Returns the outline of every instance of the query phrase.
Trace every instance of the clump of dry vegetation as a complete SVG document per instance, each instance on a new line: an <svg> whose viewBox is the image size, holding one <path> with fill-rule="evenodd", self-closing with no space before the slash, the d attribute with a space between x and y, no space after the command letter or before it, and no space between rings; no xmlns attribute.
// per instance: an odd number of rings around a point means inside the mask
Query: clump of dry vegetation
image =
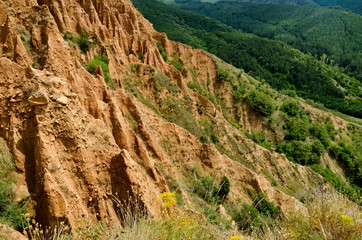
<svg viewBox="0 0 362 240"><path fill-rule="evenodd" d="M209 223L201 214L189 213L178 208L175 193L162 193L156 201L161 201L163 207L162 216L159 220L148 217L146 211L133 203L128 203L123 205L123 211L120 211L120 216L123 221L123 225L118 228L114 228L110 229L101 224L93 225L80 229L74 229L73 235L71 235L69 229L60 224L55 231L49 232L54 234L52 236L38 235L33 234L29 236L33 239L41 240L46 239L59 240L108 239L129 240L127 239L150 240L185 239L194 240L204 239L209 240L243 240L247 239L251 240L255 239L276 240L297 240L324 239L331 240L335 239L348 240L356 240L361 239L362 233L362 212L360 206L352 202L342 195L335 192L330 192L326 190L317 190L311 194L313 198L307 201L306 205L308 209L308 216L304 216L297 212L293 212L281 218L275 220L274 224L262 223L260 228L254 228L252 232L244 232L241 230L236 230L220 231L217 226ZM40 225L36 227L31 230L39 232Z"/></svg>

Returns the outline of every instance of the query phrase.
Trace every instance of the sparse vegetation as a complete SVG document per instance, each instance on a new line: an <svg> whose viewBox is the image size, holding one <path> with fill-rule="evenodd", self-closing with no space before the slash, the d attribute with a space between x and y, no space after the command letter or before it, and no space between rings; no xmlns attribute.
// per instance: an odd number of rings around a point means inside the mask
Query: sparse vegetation
<svg viewBox="0 0 362 240"><path fill-rule="evenodd" d="M273 147L272 143L268 141L266 137L265 137L263 132L254 132L250 134L249 133L245 133L245 135L256 143L262 146L267 149L269 149Z"/></svg>
<svg viewBox="0 0 362 240"><path fill-rule="evenodd" d="M298 213L290 214L282 223L287 239L299 239L303 240L316 239L330 239L353 240L361 239L362 231L362 224L360 221L361 210L359 206L352 204L342 196L327 190L315 190L313 193L313 200L307 202L308 216L304 216Z"/></svg>
<svg viewBox="0 0 362 240"><path fill-rule="evenodd" d="M83 54L85 54L88 52L90 44L92 41L89 33L83 31L77 36L72 35L70 32L65 32L63 36L64 39L67 40L71 41L76 47L80 49Z"/></svg>
<svg viewBox="0 0 362 240"><path fill-rule="evenodd" d="M159 51L165 62L167 62L168 58L168 56L166 52L165 51L164 47L161 42L157 42L157 46Z"/></svg>
<svg viewBox="0 0 362 240"><path fill-rule="evenodd" d="M266 195L261 193L257 193L252 204L252 205L247 204L243 203L241 208L236 205L232 205L229 209L229 211L234 220L238 225L239 229L251 233L251 232L264 231L269 228L273 228L274 223L276 218L280 217L280 213L279 208L275 207L274 203L270 202L266 199Z"/></svg>
<svg viewBox="0 0 362 240"><path fill-rule="evenodd" d="M170 62L176 69L182 73L183 71L183 65L181 61L180 62L180 58L179 55L175 54L172 54L172 60L171 58Z"/></svg>
<svg viewBox="0 0 362 240"><path fill-rule="evenodd" d="M32 42L31 44L32 38L32 37L31 33L24 28L20 27L18 28L17 29L20 34L21 39L27 51L29 52L33 51Z"/></svg>
<svg viewBox="0 0 362 240"><path fill-rule="evenodd" d="M104 76L104 79L107 85L113 89L117 88L116 87L116 85L111 78L111 77L108 65L109 63L109 58L105 55L95 55L92 60L89 61L87 66L86 68L89 73L94 74L97 66L101 68L103 72Z"/></svg>
<svg viewBox="0 0 362 240"><path fill-rule="evenodd" d="M23 215L27 214L27 208L25 204L26 203L26 199L19 203L14 203L11 197L11 192L12 184L14 180L13 173L15 170L15 166L11 155L8 149L4 140L0 138L0 223L7 224L15 228L16 230L21 231L27 226L29 225L30 218Z"/></svg>
<svg viewBox="0 0 362 240"><path fill-rule="evenodd" d="M215 205L208 205L203 209L203 213L208 222L216 226L221 230L227 230L231 229L231 219L227 219L218 212Z"/></svg>

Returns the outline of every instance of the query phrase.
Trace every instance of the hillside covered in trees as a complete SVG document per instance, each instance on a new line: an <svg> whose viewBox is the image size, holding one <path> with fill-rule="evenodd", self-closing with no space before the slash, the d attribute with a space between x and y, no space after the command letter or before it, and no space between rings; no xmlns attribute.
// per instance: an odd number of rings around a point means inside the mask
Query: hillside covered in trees
<svg viewBox="0 0 362 240"><path fill-rule="evenodd" d="M323 7L336 7L343 8L350 11L358 14L362 14L362 2L358 0L161 0L166 3L176 4L180 4L192 2L206 2L211 3L229 1L227 2L235 1L239 1L257 3L267 3L282 4L286 4L298 6Z"/></svg>
<svg viewBox="0 0 362 240"><path fill-rule="evenodd" d="M362 77L362 27L362 16L348 12L340 8L324 7L316 8L286 5L282 4L262 4L248 3L241 1L221 1L214 4L195 2L180 5L181 8L198 12L218 20L238 30L275 40L280 40L300 50L305 53L309 53L323 59L325 61L336 64L344 68L345 72L361 81Z"/></svg>
<svg viewBox="0 0 362 240"><path fill-rule="evenodd" d="M153 24L158 31L166 32L169 38L195 47L204 49L239 68L243 69L253 76L268 83L274 88L283 91L292 96L296 95L322 103L327 107L357 117L362 117L361 83L354 78L344 74L339 67L326 64L327 59L317 59L310 55L301 52L280 41L271 40L240 32L218 21L193 12L182 10L156 1L132 0L135 5Z"/></svg>

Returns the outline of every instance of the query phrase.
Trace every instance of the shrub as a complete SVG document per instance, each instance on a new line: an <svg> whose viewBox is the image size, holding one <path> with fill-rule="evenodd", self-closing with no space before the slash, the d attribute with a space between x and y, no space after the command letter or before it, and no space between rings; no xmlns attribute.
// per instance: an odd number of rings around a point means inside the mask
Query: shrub
<svg viewBox="0 0 362 240"><path fill-rule="evenodd" d="M76 43L76 38L69 32L65 32L63 36L63 37L65 40L69 40L74 43Z"/></svg>
<svg viewBox="0 0 362 240"><path fill-rule="evenodd" d="M328 148L330 145L331 140L329 135L326 129L319 124L317 123L311 123L309 127L309 132L311 135L312 136L320 140L320 141L324 146L324 147Z"/></svg>
<svg viewBox="0 0 362 240"><path fill-rule="evenodd" d="M86 32L82 32L77 40L77 42L81 51L85 54L85 52L86 54L89 48L90 38L88 33Z"/></svg>
<svg viewBox="0 0 362 240"><path fill-rule="evenodd" d="M164 60L165 61L169 60L168 59L168 57L167 53L166 53L164 48L161 42L157 42L157 45L159 52L160 53Z"/></svg>
<svg viewBox="0 0 362 240"><path fill-rule="evenodd" d="M284 112L289 116L294 117L299 117L303 112L304 111L302 106L301 106L299 102L295 101L289 101L285 102L281 105L280 110Z"/></svg>
<svg viewBox="0 0 362 240"><path fill-rule="evenodd" d="M352 200L360 200L361 194L361 190L362 189L357 186L351 185L353 186L347 186L347 185L338 175L333 172L332 172L330 168L323 168L322 166L318 165L311 165L310 168L319 174L324 177L324 180L330 183L335 189L341 193L345 194L347 196Z"/></svg>
<svg viewBox="0 0 362 240"><path fill-rule="evenodd" d="M188 88L192 89L196 89L202 96L203 92L203 91L199 83L200 82L194 81L190 82L187 83Z"/></svg>
<svg viewBox="0 0 362 240"><path fill-rule="evenodd" d="M17 27L17 29L20 34L21 39L24 45L24 46L28 52L33 51L32 41L32 37L31 33L24 28L20 27Z"/></svg>
<svg viewBox="0 0 362 240"><path fill-rule="evenodd" d="M221 202L223 202L225 198L226 198L230 191L230 186L231 184L229 178L227 176L223 176L221 180L219 185L219 189L215 192L215 194Z"/></svg>
<svg viewBox="0 0 362 240"><path fill-rule="evenodd" d="M81 51L81 52L85 54L89 50L90 38L89 33L83 31L78 37L73 36L70 32L65 32L63 36L64 39L73 42Z"/></svg>
<svg viewBox="0 0 362 240"><path fill-rule="evenodd" d="M215 206L206 206L203 211L204 214L207 220L212 224L213 224L217 225L220 229L225 230L227 230L231 228L231 221L226 219L219 213L215 210Z"/></svg>
<svg viewBox="0 0 362 240"><path fill-rule="evenodd" d="M96 66L100 66L101 67L104 74L104 78L106 83L110 83L111 79L111 78L108 65L109 63L109 58L105 55L95 55L93 59L89 61L87 66L86 68L89 73L94 74Z"/></svg>
<svg viewBox="0 0 362 240"><path fill-rule="evenodd" d="M245 87L240 86L236 88L233 88L233 96L236 101L241 101L244 97L246 91Z"/></svg>
<svg viewBox="0 0 362 240"><path fill-rule="evenodd" d="M237 224L239 229L244 231L251 232L256 228L260 228L262 225L262 218L258 210L254 207L248 204L243 203L241 210L238 208L234 206L232 212L231 210L231 215L233 219Z"/></svg>
<svg viewBox="0 0 362 240"><path fill-rule="evenodd" d="M213 203L218 204L222 203L229 193L231 184L229 179L227 176L223 176L218 187L215 183L215 179L208 175L201 175L198 169L194 169L193 174L194 178L192 184L192 191L197 194L202 198L209 203Z"/></svg>
<svg viewBox="0 0 362 240"><path fill-rule="evenodd" d="M266 196L266 195L262 193L258 193L255 198L253 202L254 207L262 214L266 216L275 217L279 215L279 210L274 204L274 203L267 201Z"/></svg>
<svg viewBox="0 0 362 240"><path fill-rule="evenodd" d="M215 201L214 197L214 193L217 188L217 187L215 184L215 180L210 176L206 176L208 175L204 176L200 176L200 178L195 178L193 184L193 192L198 194L201 197L208 202L213 202Z"/></svg>
<svg viewBox="0 0 362 240"><path fill-rule="evenodd" d="M142 61L143 62L144 61L144 57L145 57L143 53L139 53L138 55L138 59Z"/></svg>
<svg viewBox="0 0 362 240"><path fill-rule="evenodd" d="M227 70L223 69L218 69L217 74L217 79L220 81L228 81L229 79L229 72Z"/></svg>
<svg viewBox="0 0 362 240"><path fill-rule="evenodd" d="M173 54L172 57L173 57L171 61L170 62L176 69L182 73L183 71L183 65L180 61L180 59L178 55L177 54Z"/></svg>
<svg viewBox="0 0 362 240"><path fill-rule="evenodd" d="M13 182L13 177L12 172L15 171L15 166L13 162L12 157L8 149L4 140L0 138L0 223L8 224L18 231L22 231L25 227L29 225L29 219L24 217L24 214L27 213L27 209L25 205L24 205L26 200L18 204L12 201L11 196L11 186Z"/></svg>
<svg viewBox="0 0 362 240"><path fill-rule="evenodd" d="M262 232L264 228L272 227L273 223L273 219L277 218L280 214L279 208L275 207L274 203L267 201L266 196L262 193L258 193L255 198L252 205L244 203L241 209L235 205L231 207L230 212L234 220L238 225L239 229L246 231L250 233L256 230L261 230Z"/></svg>
<svg viewBox="0 0 362 240"><path fill-rule="evenodd" d="M312 145L306 143L301 141L297 141L293 140L279 145L278 144L277 151L281 153L285 153L285 154L290 161L293 161L303 165L309 165L319 163L319 159L320 155L316 154L318 153L313 152L313 148Z"/></svg>
<svg viewBox="0 0 362 240"><path fill-rule="evenodd" d="M180 88L168 77L160 72L157 71L152 77L151 79L154 83L154 88L155 86L156 91L160 92L164 89L166 89L170 92L175 95L180 92Z"/></svg>
<svg viewBox="0 0 362 240"><path fill-rule="evenodd" d="M165 192L160 194L160 200L162 203L163 208L162 213L164 215L169 215L173 212L177 205L176 194L175 192Z"/></svg>
<svg viewBox="0 0 362 240"><path fill-rule="evenodd" d="M268 116L272 114L273 113L275 108L274 104L274 100L271 97L264 93L256 89L254 89L250 91L246 98L249 104L256 110L264 115Z"/></svg>
<svg viewBox="0 0 362 240"><path fill-rule="evenodd" d="M357 151L359 151L353 148L353 147L342 142L338 145L334 144L330 148L331 155L336 158L339 162L345 166L345 168L349 174L352 181L352 182L360 187L362 187L362 159L356 156L358 155Z"/></svg>
<svg viewBox="0 0 362 240"><path fill-rule="evenodd" d="M319 156L320 156L324 153L326 149L325 148L321 141L317 140L315 140L312 145L312 152L313 152Z"/></svg>
<svg viewBox="0 0 362 240"><path fill-rule="evenodd" d="M265 148L270 149L272 147L272 143L269 142L264 135L264 133L262 132L254 132L250 134L249 133L245 133L245 135L256 143L264 147Z"/></svg>
<svg viewBox="0 0 362 240"><path fill-rule="evenodd" d="M308 129L309 129L308 125L308 121L305 119L296 118L292 117L294 118L288 118L286 122L283 127L286 131L285 139L288 140L295 140L304 141L306 138L308 134Z"/></svg>

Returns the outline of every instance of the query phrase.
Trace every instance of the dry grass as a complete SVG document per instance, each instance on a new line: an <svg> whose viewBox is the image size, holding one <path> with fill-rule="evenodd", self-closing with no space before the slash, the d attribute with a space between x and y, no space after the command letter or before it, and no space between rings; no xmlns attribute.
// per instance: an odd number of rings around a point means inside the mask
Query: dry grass
<svg viewBox="0 0 362 240"><path fill-rule="evenodd" d="M347 240L362 239L362 214L361 207L356 204L351 202L345 197L339 194L320 189L314 192L313 200L307 203L309 214L307 218L297 213L291 214L283 223L285 230L286 239L299 239L303 240L320 239L331 239Z"/></svg>
<svg viewBox="0 0 362 240"><path fill-rule="evenodd" d="M237 231L229 232L220 232L217 227L209 224L201 215L182 212L177 208L175 199L172 194L165 195L161 195L160 199L167 210L161 219L154 219L150 218L144 208L134 202L124 203L118 202L120 210L120 219L122 219L123 226L116 228L109 229L101 225L95 225L76 230L73 236L66 232L66 228L62 227L58 227L58 231L52 231L57 237L49 238L36 237L32 239L42 240L45 239L60 240L107 239L128 240L132 239L143 240L165 240L174 239L181 240L185 239L190 240L206 240L245 239L282 240L357 240L362 239L362 214L361 207L339 194L321 190L317 190L311 194L313 197L306 205L309 211L309 216L303 216L296 212L290 214L283 219L275 221L275 225L265 225L263 228L257 229L247 236L242 236L243 234ZM59 230L64 231L60 234Z"/></svg>

